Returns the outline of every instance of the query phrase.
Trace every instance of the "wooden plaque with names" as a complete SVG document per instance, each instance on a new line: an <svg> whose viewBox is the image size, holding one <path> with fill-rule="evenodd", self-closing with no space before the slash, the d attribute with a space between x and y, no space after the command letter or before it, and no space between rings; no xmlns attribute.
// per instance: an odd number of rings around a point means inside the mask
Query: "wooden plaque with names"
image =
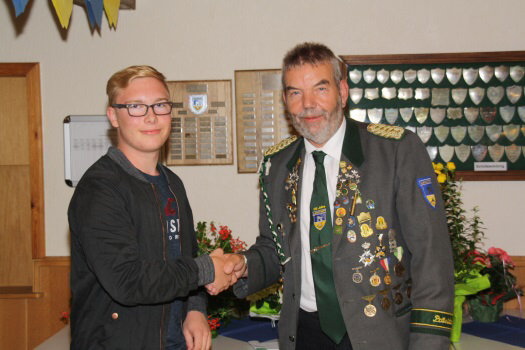
<svg viewBox="0 0 525 350"><path fill-rule="evenodd" d="M170 93L171 102L174 102L171 132L166 147L165 157L167 165L217 165L233 163L232 137L232 109L231 80L218 80L216 81L171 81L167 82Z"/></svg>
<svg viewBox="0 0 525 350"><path fill-rule="evenodd" d="M238 173L256 173L263 156L264 150L274 145L295 133L294 129L286 116L282 98L281 69L261 70L235 71L236 115Z"/></svg>

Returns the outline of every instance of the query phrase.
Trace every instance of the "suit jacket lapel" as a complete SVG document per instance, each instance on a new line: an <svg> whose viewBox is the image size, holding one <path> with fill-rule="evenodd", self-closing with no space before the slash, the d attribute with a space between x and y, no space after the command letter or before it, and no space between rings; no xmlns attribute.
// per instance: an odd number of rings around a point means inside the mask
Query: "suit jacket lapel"
<svg viewBox="0 0 525 350"><path fill-rule="evenodd" d="M297 218L295 222L291 222L290 235L289 239L290 241L290 250L292 257L300 256L300 251L301 245L300 240L301 236L300 231L300 207L302 176L301 177L304 164L304 156L305 152L304 143L304 138L299 144L296 150L287 164L287 167L291 175L294 171L298 177L298 190L296 194L296 218ZM288 203L292 203L291 190L287 196Z"/></svg>

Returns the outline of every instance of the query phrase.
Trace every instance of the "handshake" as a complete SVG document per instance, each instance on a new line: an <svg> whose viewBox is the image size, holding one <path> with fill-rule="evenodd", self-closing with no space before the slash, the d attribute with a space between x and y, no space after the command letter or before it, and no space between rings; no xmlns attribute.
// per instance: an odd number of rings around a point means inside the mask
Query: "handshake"
<svg viewBox="0 0 525 350"><path fill-rule="evenodd" d="M246 264L245 263L245 256L238 254L225 254L221 248L219 248L210 253L209 255L213 261L215 273L215 281L205 286L209 295L216 295L225 290L235 283L236 283L239 278L246 277L248 273Z"/></svg>

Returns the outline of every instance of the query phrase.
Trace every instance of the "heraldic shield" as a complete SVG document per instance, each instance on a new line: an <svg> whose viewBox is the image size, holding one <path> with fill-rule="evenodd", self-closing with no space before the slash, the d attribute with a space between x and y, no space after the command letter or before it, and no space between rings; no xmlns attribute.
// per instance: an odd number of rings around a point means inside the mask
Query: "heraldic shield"
<svg viewBox="0 0 525 350"><path fill-rule="evenodd" d="M313 208L313 221L314 225L317 230L322 230L325 225L326 221L326 207L324 206L321 206Z"/></svg>
<svg viewBox="0 0 525 350"><path fill-rule="evenodd" d="M434 189L432 183L432 181L430 177L424 177L426 178L421 178L417 179L417 184L418 186L421 190L424 198L431 207L434 208L436 207L436 199Z"/></svg>
<svg viewBox="0 0 525 350"><path fill-rule="evenodd" d="M207 95L190 95L189 98L189 107L192 113L199 115L203 113L207 110Z"/></svg>

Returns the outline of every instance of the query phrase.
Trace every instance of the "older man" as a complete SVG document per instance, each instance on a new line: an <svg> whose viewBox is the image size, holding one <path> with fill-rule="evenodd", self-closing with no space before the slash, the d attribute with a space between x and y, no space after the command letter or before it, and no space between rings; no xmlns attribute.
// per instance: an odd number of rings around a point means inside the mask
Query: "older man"
<svg viewBox="0 0 525 350"><path fill-rule="evenodd" d="M233 256L225 269L229 272L233 268L240 279L233 289L238 296L243 297L275 283L282 277L284 292L279 329L279 349L448 349L453 307L453 261L442 201L432 166L424 146L416 135L399 127L360 123L344 117L343 111L348 97L348 86L342 75L339 62L330 49L321 44L303 43L289 51L283 61L283 97L291 122L302 137L288 139L266 152L261 173L261 193L260 234L256 243L242 256Z"/></svg>

